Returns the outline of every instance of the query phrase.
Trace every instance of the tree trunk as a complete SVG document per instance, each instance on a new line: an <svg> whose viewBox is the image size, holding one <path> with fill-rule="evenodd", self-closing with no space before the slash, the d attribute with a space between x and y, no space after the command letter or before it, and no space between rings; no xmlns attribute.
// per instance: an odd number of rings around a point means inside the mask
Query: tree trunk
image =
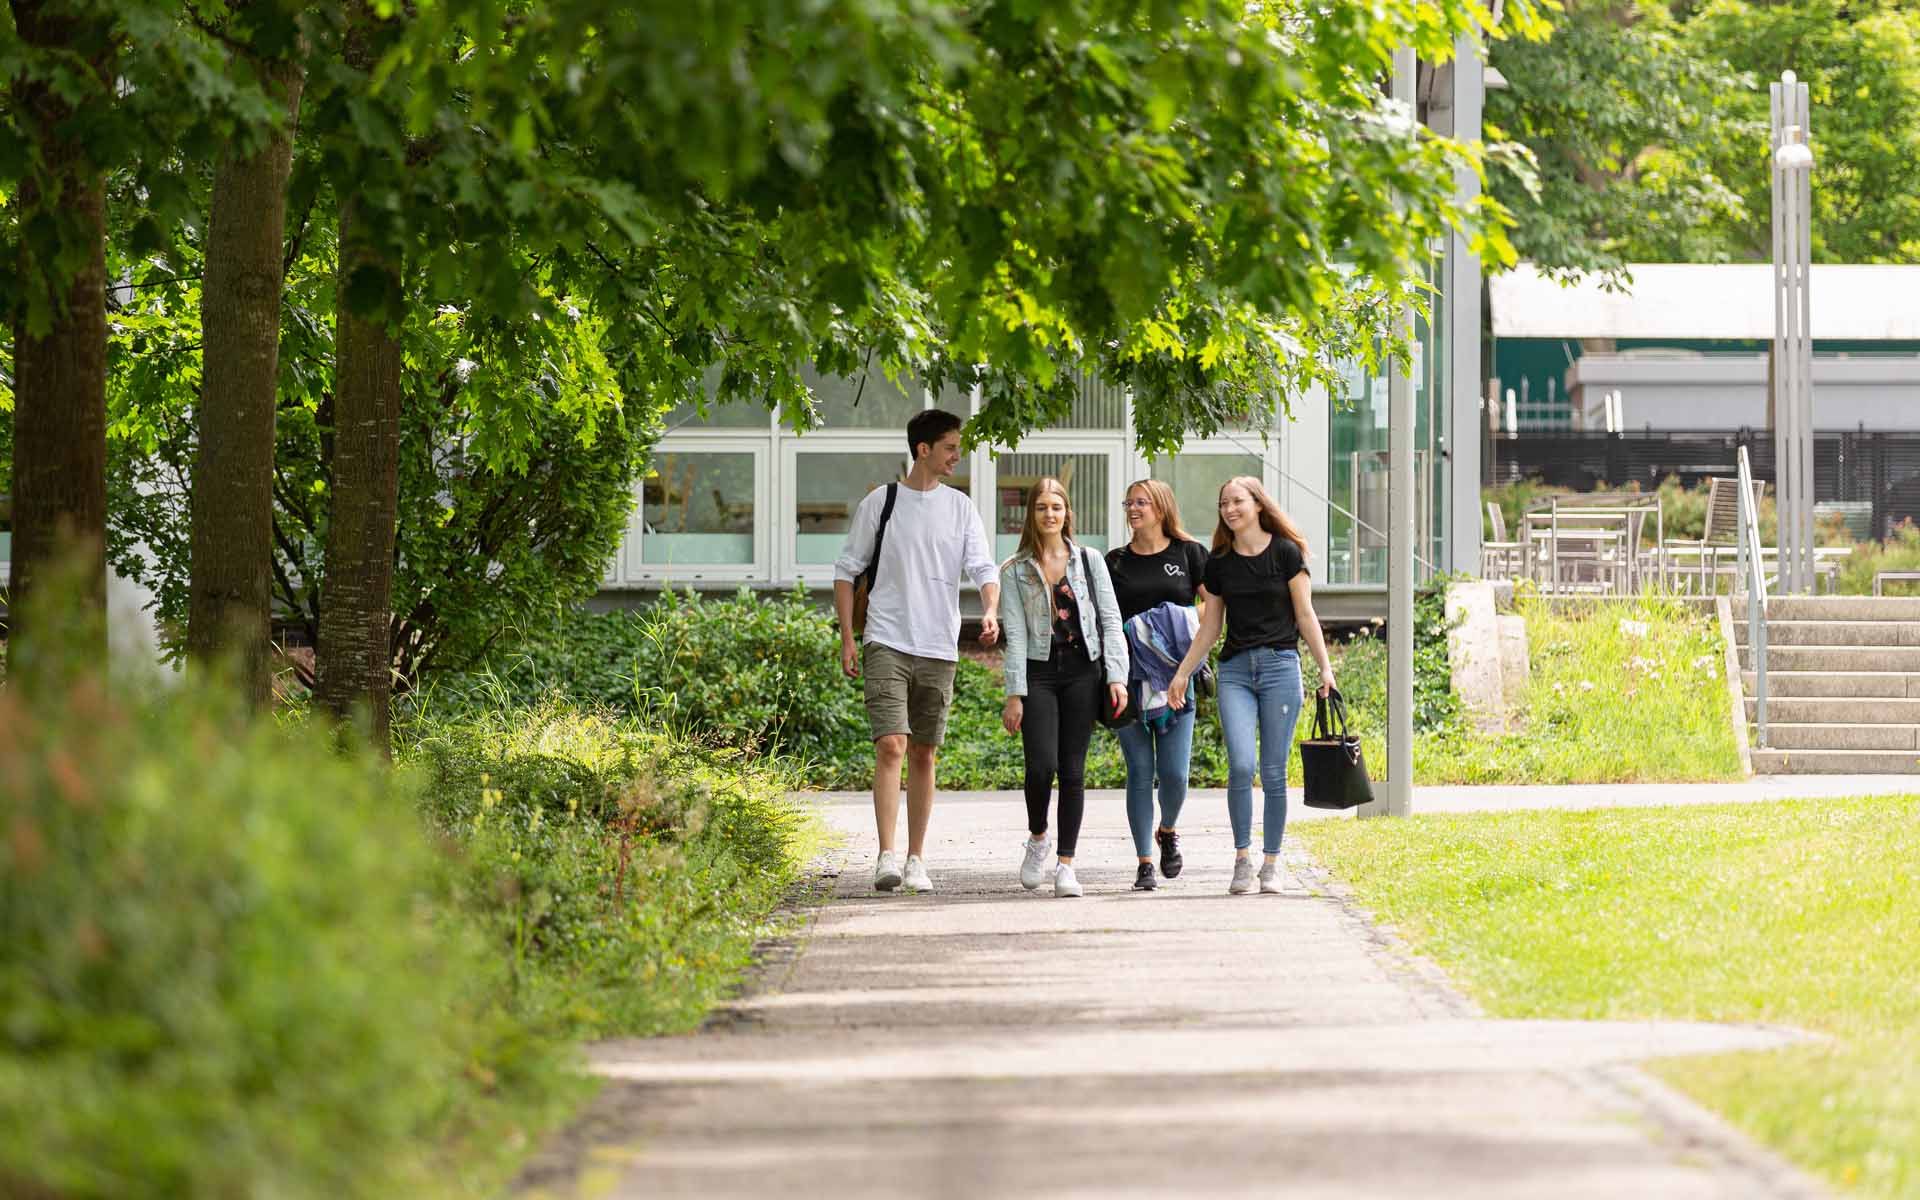
<svg viewBox="0 0 1920 1200"><path fill-rule="evenodd" d="M14 197L22 222L39 211L65 215L54 223L67 246L23 238L17 267L29 286L50 288L51 326L37 338L29 327L25 303L14 317L14 420L10 654L16 656L54 635L33 630L22 611L36 585L63 558L70 555L78 594L62 600L79 605L78 620L63 620L62 642L80 635L85 651L104 660L106 465L105 195L103 174L90 164L84 147L59 129L73 114L73 106L44 81L16 79L10 104L28 130L43 163L45 184L29 176ZM81 25L56 7L14 0L14 22L22 42L37 49L74 54ZM73 264L71 278L49 284L59 258ZM101 49L87 64L103 79L110 51Z"/></svg>
<svg viewBox="0 0 1920 1200"><path fill-rule="evenodd" d="M189 653L203 661L233 656L247 700L258 709L270 701L270 623L276 388L284 255L286 189L304 76L299 62L255 60L256 69L286 103L286 121L257 154L244 160L225 153L217 166L212 196L203 291L203 381L196 425L198 448L192 479Z"/></svg>
<svg viewBox="0 0 1920 1200"><path fill-rule="evenodd" d="M334 417L331 497L316 674L316 697L330 711L343 719L365 704L374 744L384 752L389 748L389 629L397 511L401 347L382 314L356 316L349 304L350 282L357 271L389 273L397 290L399 273L363 231L357 201L349 195L341 204L335 347Z"/></svg>

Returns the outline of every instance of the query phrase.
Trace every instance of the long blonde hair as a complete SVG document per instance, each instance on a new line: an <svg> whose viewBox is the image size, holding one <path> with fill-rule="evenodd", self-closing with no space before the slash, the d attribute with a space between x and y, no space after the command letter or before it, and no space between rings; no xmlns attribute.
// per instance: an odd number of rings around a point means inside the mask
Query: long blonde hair
<svg viewBox="0 0 1920 1200"><path fill-rule="evenodd" d="M1074 518L1070 498L1064 485L1056 477L1044 476L1037 480L1028 491L1026 498L1026 515L1017 550L1008 563L1024 558L1038 558L1040 535L1034 508L1040 497L1050 492L1059 494L1067 510L1061 531L1063 538L1071 544L1074 534Z"/></svg>
<svg viewBox="0 0 1920 1200"><path fill-rule="evenodd" d="M1136 488L1144 490L1160 515L1164 535L1172 541L1186 541L1199 542L1183 526L1179 512L1177 500L1172 488L1165 482L1150 477L1129 483L1123 495L1129 495Z"/></svg>
<svg viewBox="0 0 1920 1200"><path fill-rule="evenodd" d="M1220 489L1221 496L1231 486L1241 486L1254 501L1258 510L1260 527L1274 535L1284 537L1297 544L1304 560L1310 558L1311 554L1304 534L1297 525L1279 506L1266 490L1260 480L1249 476L1236 476L1225 482ZM1218 518L1212 542L1211 554L1218 555L1232 545L1233 532L1222 518Z"/></svg>

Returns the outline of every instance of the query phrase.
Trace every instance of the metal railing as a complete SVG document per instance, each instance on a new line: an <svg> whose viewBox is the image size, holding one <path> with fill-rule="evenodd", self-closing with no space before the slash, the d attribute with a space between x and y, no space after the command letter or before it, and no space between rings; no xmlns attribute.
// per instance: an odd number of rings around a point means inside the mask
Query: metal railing
<svg viewBox="0 0 1920 1200"><path fill-rule="evenodd" d="M1748 643L1755 679L1756 746L1764 749L1767 745L1767 632L1765 612L1767 591L1754 495L1753 478L1747 446L1738 447L1738 521L1735 587L1744 585L1747 599Z"/></svg>

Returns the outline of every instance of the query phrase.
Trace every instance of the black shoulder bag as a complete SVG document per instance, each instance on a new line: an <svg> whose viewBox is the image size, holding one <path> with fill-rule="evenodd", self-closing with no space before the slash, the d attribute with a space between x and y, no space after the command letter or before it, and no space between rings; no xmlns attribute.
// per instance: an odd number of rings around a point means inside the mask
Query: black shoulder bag
<svg viewBox="0 0 1920 1200"><path fill-rule="evenodd" d="M852 624L855 634L864 632L869 597L875 582L886 530L897 499L898 483L889 483L887 487L887 492L875 537L873 554L866 568L856 580L854 586Z"/></svg>
<svg viewBox="0 0 1920 1200"><path fill-rule="evenodd" d="M1331 689L1327 697L1317 697L1312 735L1300 744L1304 780L1303 799L1307 806L1326 809L1349 809L1371 802L1373 795L1358 736L1349 732L1344 700L1337 689ZM1337 733L1333 726L1333 719L1338 721Z"/></svg>
<svg viewBox="0 0 1920 1200"><path fill-rule="evenodd" d="M1125 688L1126 704L1117 712L1112 711L1103 685L1096 711L1098 723L1109 729L1116 730L1136 724L1139 719L1139 707L1131 685ZM1096 665L1100 670L1101 681L1104 686L1104 632L1098 609L1098 599L1091 583L1091 570L1087 549L1083 546L1080 550L1084 571L1088 578L1089 592L1095 606Z"/></svg>

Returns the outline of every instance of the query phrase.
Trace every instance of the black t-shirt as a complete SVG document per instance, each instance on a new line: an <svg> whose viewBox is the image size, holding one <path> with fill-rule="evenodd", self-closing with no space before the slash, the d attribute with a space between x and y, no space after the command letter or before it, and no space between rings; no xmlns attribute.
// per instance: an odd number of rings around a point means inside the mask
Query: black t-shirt
<svg viewBox="0 0 1920 1200"><path fill-rule="evenodd" d="M1109 551L1106 558L1122 620L1128 620L1165 602L1191 606L1204 576L1208 557L1206 549L1195 540L1173 539L1165 549L1153 555L1138 555L1126 544Z"/></svg>
<svg viewBox="0 0 1920 1200"><path fill-rule="evenodd" d="M1282 649L1297 649L1298 625L1288 585L1291 579L1306 571L1301 547L1289 539L1275 533L1265 551L1248 557L1229 548L1209 559L1203 579L1208 592L1225 600L1226 634L1220 657L1223 662L1246 649L1267 646Z"/></svg>

